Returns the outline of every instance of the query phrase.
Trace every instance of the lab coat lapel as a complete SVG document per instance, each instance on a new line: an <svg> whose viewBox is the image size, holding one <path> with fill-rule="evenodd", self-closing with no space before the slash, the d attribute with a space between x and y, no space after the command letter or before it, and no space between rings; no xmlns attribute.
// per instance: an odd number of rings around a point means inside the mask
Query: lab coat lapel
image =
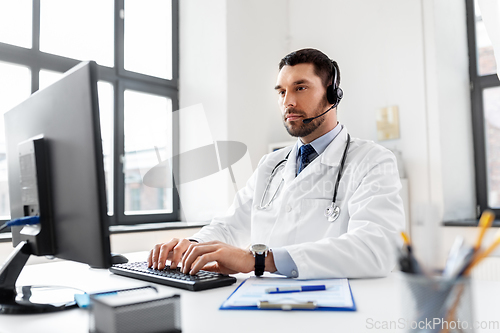
<svg viewBox="0 0 500 333"><path fill-rule="evenodd" d="M347 141L347 136L348 132L345 126L343 128L337 136L327 147L323 153L319 158L321 158L321 164L327 165L331 167L339 167L345 148Z"/></svg>
<svg viewBox="0 0 500 333"><path fill-rule="evenodd" d="M296 162L297 148L298 144L296 143L293 147L288 157L288 159L284 169L283 175L284 183L284 187L288 187L295 179L296 173Z"/></svg>

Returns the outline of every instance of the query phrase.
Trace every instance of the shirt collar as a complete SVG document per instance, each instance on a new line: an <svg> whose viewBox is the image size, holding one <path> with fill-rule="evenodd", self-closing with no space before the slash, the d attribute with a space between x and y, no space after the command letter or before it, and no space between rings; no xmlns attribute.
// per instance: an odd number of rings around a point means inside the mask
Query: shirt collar
<svg viewBox="0 0 500 333"><path fill-rule="evenodd" d="M318 155L321 155L329 144L333 141L343 128L343 124L337 123L337 126L333 129L322 136L316 139L309 144L314 148L314 149ZM300 139L300 138L296 141L298 141L297 152L299 151L300 147L304 145Z"/></svg>

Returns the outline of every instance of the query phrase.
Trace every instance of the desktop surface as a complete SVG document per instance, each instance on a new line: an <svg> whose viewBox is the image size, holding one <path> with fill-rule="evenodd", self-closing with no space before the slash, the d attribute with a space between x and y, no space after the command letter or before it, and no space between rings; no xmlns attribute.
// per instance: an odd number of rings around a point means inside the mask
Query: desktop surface
<svg viewBox="0 0 500 333"><path fill-rule="evenodd" d="M351 279L350 284L357 307L357 311L353 312L336 311L332 312L284 311L257 311L219 310L220 306L242 281L253 274L236 274L237 283L230 286L195 292L154 284L160 294L169 295L177 294L181 295L182 332L274 332L308 332L313 330L343 332L399 332L403 330L381 328L382 322L397 321L402 315L401 284L397 273L391 273L388 277L375 279ZM83 264L66 261L26 266L17 283L21 285L36 284L64 285L77 288L89 293L143 286L150 283L116 275L105 269L95 269ZM56 313L29 315L0 315L0 332L4 333L35 332L46 333L71 332L88 332L89 319L87 309L72 309ZM475 281L473 285L476 321L499 321L497 310L500 306L500 282L492 281ZM126 255L132 261L145 259L147 252ZM499 330L479 330L475 332L495 332Z"/></svg>

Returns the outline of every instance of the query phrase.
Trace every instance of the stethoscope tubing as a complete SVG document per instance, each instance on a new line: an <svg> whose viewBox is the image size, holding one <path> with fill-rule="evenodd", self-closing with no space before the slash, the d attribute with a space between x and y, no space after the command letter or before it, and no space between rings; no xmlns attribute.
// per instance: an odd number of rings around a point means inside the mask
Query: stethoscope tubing
<svg viewBox="0 0 500 333"><path fill-rule="evenodd" d="M346 146L344 150L340 164L333 195L332 202L329 207L333 210L337 210L337 215L334 217L332 222L337 219L340 210L336 204L336 202L340 181L342 177L348 152L350 145L350 136L348 132ZM266 194L268 191L271 183L277 172L278 168L287 162L291 151L289 151L285 158L278 163L272 170L265 188L264 191L259 208L263 210L268 208L272 203L280 190L284 179L282 178L280 183L277 189L270 200L266 205L263 205ZM329 212L324 214L329 218L332 216ZM328 207L326 211L328 212Z"/></svg>
<svg viewBox="0 0 500 333"><path fill-rule="evenodd" d="M346 147L344 150L337 178L334 190L334 194L333 196L332 203L335 205L339 186L341 178L343 174L345 164L347 156L348 151L350 146L350 136L348 132L347 136L347 140Z"/></svg>

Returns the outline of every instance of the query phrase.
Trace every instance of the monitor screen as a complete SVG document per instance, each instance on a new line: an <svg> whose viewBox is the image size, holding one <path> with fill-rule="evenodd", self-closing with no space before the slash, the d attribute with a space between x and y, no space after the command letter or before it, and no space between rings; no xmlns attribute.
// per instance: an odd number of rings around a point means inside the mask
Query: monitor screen
<svg viewBox="0 0 500 333"><path fill-rule="evenodd" d="M28 159L33 139L43 137L43 148L37 157L46 168L45 174L38 170L38 189L40 205L39 215L42 222L39 226L12 227L13 246L23 241L27 241L32 255L53 255L60 258L89 264L93 267L107 268L111 266L109 232L99 114L97 87L97 66L95 62L84 62L64 74L62 78L50 86L33 94L26 100L5 114L5 125L7 149L10 206L12 219L37 214L37 204L27 203L22 164Z"/></svg>

